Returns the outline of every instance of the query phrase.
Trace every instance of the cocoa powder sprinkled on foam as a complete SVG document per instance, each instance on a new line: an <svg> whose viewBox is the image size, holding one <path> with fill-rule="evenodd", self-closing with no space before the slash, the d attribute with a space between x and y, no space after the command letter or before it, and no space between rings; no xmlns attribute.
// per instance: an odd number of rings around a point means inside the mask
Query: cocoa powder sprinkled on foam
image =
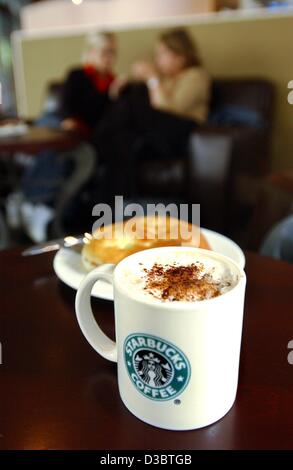
<svg viewBox="0 0 293 470"><path fill-rule="evenodd" d="M223 284L217 281L208 273L204 273L204 265L198 262L187 265L176 265L176 263L169 265L163 265L156 263L149 269L144 268L145 278L145 282L144 289L154 297L164 301L189 301L202 300L216 297L220 295ZM226 287L230 283L225 283Z"/></svg>

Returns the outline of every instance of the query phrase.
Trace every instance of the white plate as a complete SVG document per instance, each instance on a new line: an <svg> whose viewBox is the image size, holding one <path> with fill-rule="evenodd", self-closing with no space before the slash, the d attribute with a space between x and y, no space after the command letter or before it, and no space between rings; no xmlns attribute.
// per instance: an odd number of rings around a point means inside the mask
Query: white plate
<svg viewBox="0 0 293 470"><path fill-rule="evenodd" d="M82 280L87 273L82 264L80 254L70 250L60 249L55 256L54 259L53 265L55 272L59 279L69 286L77 290ZM237 244L225 236L207 229L201 229L202 232L206 237L213 251L221 253L227 256L237 263L243 269L245 265L245 257L243 252ZM102 281L98 281L93 288L92 295L95 297L107 300L113 300L113 290L111 285ZM101 269L107 269L106 266L101 266Z"/></svg>

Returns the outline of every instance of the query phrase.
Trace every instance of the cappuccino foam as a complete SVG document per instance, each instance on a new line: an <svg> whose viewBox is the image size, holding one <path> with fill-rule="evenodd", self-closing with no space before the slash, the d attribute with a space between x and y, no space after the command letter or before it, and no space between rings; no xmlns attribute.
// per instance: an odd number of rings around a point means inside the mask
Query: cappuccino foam
<svg viewBox="0 0 293 470"><path fill-rule="evenodd" d="M189 302L200 301L220 296L230 290L237 284L238 278L237 274L232 270L230 265L221 259L215 259L207 254L196 253L186 250L180 250L171 252L162 250L154 256L142 256L140 261L139 257L135 263L124 266L123 271L123 283L125 288L137 297L147 297L157 302L179 302L177 301Z"/></svg>

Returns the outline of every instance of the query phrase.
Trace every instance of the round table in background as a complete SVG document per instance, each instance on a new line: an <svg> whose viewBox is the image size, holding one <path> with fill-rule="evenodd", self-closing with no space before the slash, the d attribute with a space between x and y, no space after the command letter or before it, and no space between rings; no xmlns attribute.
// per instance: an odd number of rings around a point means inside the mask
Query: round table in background
<svg viewBox="0 0 293 470"><path fill-rule="evenodd" d="M52 149L57 150L67 150L77 145L80 140L80 136L74 132L66 131L62 129L54 129L46 127L30 126L29 125L28 130L25 134L16 136L2 137L0 139L0 154L8 154L12 155L17 152L32 154L36 154L44 150Z"/></svg>

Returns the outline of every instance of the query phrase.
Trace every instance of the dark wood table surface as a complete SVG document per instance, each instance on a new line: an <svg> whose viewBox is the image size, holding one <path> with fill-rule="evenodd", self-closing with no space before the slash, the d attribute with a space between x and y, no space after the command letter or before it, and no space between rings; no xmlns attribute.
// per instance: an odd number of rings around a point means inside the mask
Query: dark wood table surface
<svg viewBox="0 0 293 470"><path fill-rule="evenodd" d="M75 146L79 142L80 138L78 134L61 129L54 129L47 127L40 127L31 125L33 126L29 126L28 131L24 134L19 136L3 137L0 138L0 154L4 154L7 153L11 155L17 152L36 154L43 150L53 149L61 151L69 149Z"/></svg>
<svg viewBox="0 0 293 470"><path fill-rule="evenodd" d="M75 317L74 306L75 292L60 282L52 271L52 254L22 259L19 248L11 251L0 252L0 339L2 346L2 364L0 368L0 449L9 449L229 449L293 449L293 366L288 363L288 343L293 337L293 265L279 262L253 254L247 253L247 269L248 279L238 395L234 407L224 418L212 425L196 431L175 432L157 429L141 422L127 411L119 398L116 375L116 365L98 356L82 336ZM93 305L105 332L113 336L113 306L111 302L94 300Z"/></svg>

